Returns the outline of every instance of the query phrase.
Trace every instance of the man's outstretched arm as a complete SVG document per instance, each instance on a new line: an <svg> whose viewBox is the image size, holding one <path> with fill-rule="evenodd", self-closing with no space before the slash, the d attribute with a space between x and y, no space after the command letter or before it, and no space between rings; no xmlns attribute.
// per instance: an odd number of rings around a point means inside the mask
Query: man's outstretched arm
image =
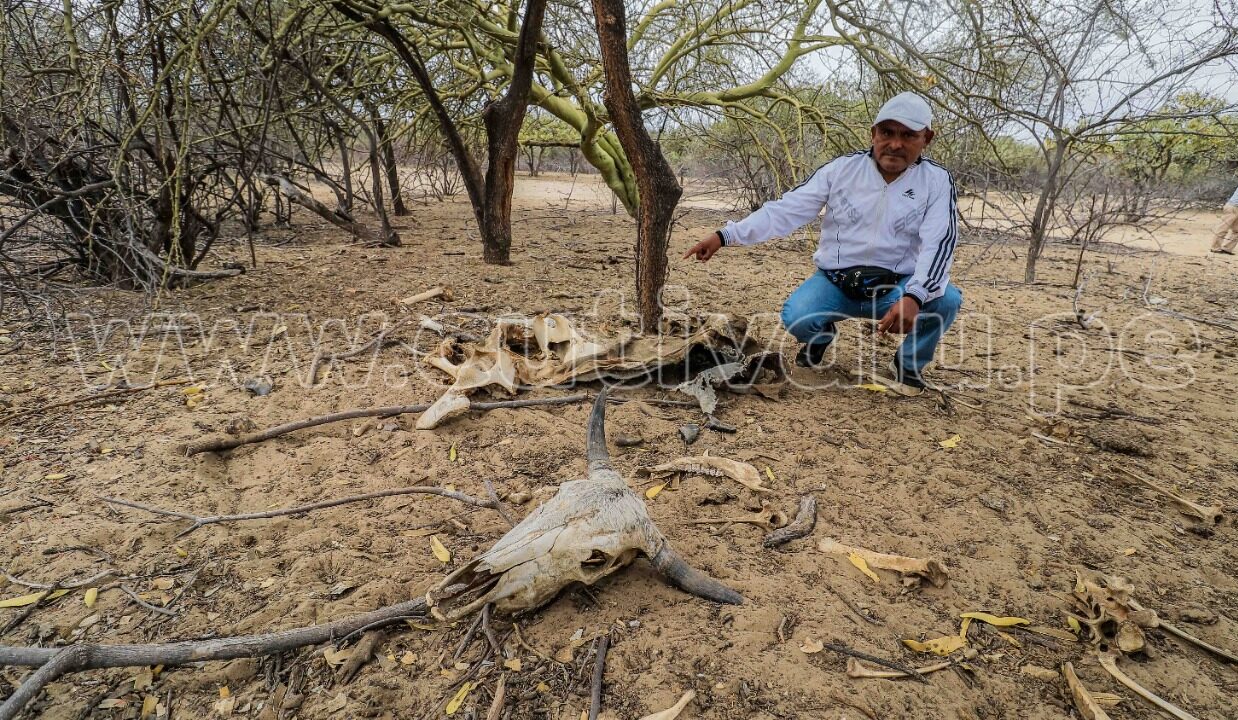
<svg viewBox="0 0 1238 720"><path fill-rule="evenodd" d="M684 258L695 257L702 261L708 261L722 246L747 245L757 244L776 237L781 237L816 218L825 204L833 171L831 162L821 167L799 186L777 199L765 203L762 207L739 222L728 222L725 227L712 233L689 249Z"/></svg>

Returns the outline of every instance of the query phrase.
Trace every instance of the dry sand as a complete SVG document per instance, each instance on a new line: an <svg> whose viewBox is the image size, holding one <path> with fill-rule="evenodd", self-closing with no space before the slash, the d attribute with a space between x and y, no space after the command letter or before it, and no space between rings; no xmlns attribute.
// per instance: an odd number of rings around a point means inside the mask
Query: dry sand
<svg viewBox="0 0 1238 720"><path fill-rule="evenodd" d="M1238 411L1232 397L1238 333L1150 310L1143 304L1236 326L1238 258L1199 254L1206 217L1165 228L1167 254L1111 249L1085 258L1092 277L1079 304L1105 324L1085 332L1072 320L1074 250L1052 246L1040 263L1042 284L1021 285L1022 247L974 242L960 246L954 277L967 299L932 377L950 388L946 397L901 398L850 387L840 373L799 371L782 397L726 396L720 418L740 428L734 436L707 431L687 452L676 430L698 414L668 407L653 418L632 405L611 408L609 433L641 436L643 445L611 451L626 477L641 465L705 451L749 461L774 475L772 504L791 514L801 493L815 492L821 505L815 537L771 552L756 527L685 525L685 519L757 509L759 498L715 478L692 477L649 502L651 514L684 556L745 594L743 607L716 607L666 586L642 560L589 591L570 592L520 621L524 639L545 656L614 627L602 717L632 719L669 706L689 687L699 693L682 718L1064 718L1072 715L1064 686L1021 673L1021 667L1073 661L1087 687L1124 696L1114 718L1161 717L1105 675L1081 644L1008 641L976 624L968 636L981 655L967 671L938 673L928 682L847 679L840 655L799 650L811 638L914 664L929 664L899 641L957 633L961 612L981 610L1065 629L1062 600L1079 565L1129 577L1141 602L1172 618L1193 605L1215 613L1217 624L1184 626L1213 643L1238 649L1238 564L1233 517L1238 511ZM339 362L316 388L303 385L317 329L331 349L351 347L332 319L341 319L364 341L376 326L366 313L409 317L394 300L440 283L454 286L455 301L418 307L467 324L505 312L557 311L613 318L633 278L633 224L593 185L553 177L519 180L512 267L482 265L470 214L462 200L418 206L398 223L406 246L388 250L350 246L335 229L298 212L294 231L274 230L259 242L256 271L163 296L157 311L195 313L206 329L232 319L254 328L248 348L233 336L193 341L191 316L155 320L185 344L154 334L126 350L124 329L96 347L80 319L69 338L60 311L140 322L149 310L139 295L106 290L64 295L54 307L57 332L8 305L0 365L0 397L17 409L39 408L118 380L123 366L133 383L194 373L205 398L191 409L179 386L135 393L104 403L49 409L0 426L0 517L6 569L15 576L42 582L79 578L113 567L152 604L172 602L176 617L154 615L108 584L90 609L77 589L0 639L5 644L162 641L254 632L319 623L415 596L499 537L506 527L495 514L417 495L341 507L303 516L206 527L178 540L185 523L101 503L104 494L199 514L257 511L425 482L480 495L488 478L505 494L531 493L535 501L584 471L584 406L473 414L432 431L416 431L410 418L328 425L229 453L186 458L177 447L246 420L260 427L336 410L433 400L438 378L398 347ZM170 698L173 718L208 717L226 685L240 717L443 717L460 628L393 631L351 685L340 685L318 652L173 669L143 678L141 669L88 672L53 684L26 716L51 719L135 717L145 695ZM809 242L796 238L723 253L707 266L674 260L669 280L687 310L757 315L772 341L782 300L811 270ZM1232 667L1153 631L1147 657L1123 663L1129 674L1200 718L1238 718L1238 677ZM523 668L507 680L510 718L578 718L587 706L592 660L587 642L566 665L518 648ZM815 539L827 535L849 544L943 560L952 578L944 588L908 588L886 571L875 584L849 564L816 551ZM1229 517L1210 537L1191 532L1189 520L1157 497L1124 484L1116 468L1132 468L1203 502L1224 505ZM849 324L839 341L838 367L885 362L893 348ZM708 206L682 216L672 243L673 257L728 215ZM494 676L470 694L455 717L485 717ZM1091 438L1123 438L1148 458L1100 450ZM1150 422L1095 418L1099 411L1077 404L1115 405ZM261 374L274 379L274 393L253 398L238 383ZM423 528L431 528L455 556L447 567L432 555ZM248 258L240 243L221 247L216 261ZM84 714L110 696L131 705ZM735 496L721 508L704 504L724 489ZM0 580L0 598L29 592ZM271 709L290 683L282 716Z"/></svg>

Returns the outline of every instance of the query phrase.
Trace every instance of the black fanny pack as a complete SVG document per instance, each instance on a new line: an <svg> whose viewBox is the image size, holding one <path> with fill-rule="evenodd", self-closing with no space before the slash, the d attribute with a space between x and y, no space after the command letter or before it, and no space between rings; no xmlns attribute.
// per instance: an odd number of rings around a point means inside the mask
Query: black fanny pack
<svg viewBox="0 0 1238 720"><path fill-rule="evenodd" d="M858 301L871 300L882 297L892 290L905 276L880 267L870 266L855 266L837 270L823 270L824 275L849 298Z"/></svg>

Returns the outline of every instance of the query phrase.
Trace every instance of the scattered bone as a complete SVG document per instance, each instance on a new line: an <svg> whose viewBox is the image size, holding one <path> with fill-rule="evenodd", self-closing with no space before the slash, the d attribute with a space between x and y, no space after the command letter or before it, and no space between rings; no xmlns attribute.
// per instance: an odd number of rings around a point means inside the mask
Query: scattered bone
<svg viewBox="0 0 1238 720"><path fill-rule="evenodd" d="M413 305L423 301L441 297L446 301L451 301L454 296L452 290L449 286L439 286L414 295L403 298L399 302L404 305Z"/></svg>
<svg viewBox="0 0 1238 720"><path fill-rule="evenodd" d="M643 499L633 493L611 464L604 431L606 392L602 391L595 402L588 424L588 478L562 483L557 493L496 542L489 550L453 571L425 595L430 612L439 620L454 621L494 602L496 610L507 613L538 608L574 582L590 585L615 572L642 554L672 583L689 592L717 602L741 603L742 596L687 565L652 521Z"/></svg>
<svg viewBox="0 0 1238 720"><path fill-rule="evenodd" d="M449 419L466 413L470 406L469 398L450 388L447 393L442 396L434 404L418 417L414 427L422 430L435 428L443 422Z"/></svg>
<svg viewBox="0 0 1238 720"><path fill-rule="evenodd" d="M846 666L846 673L849 678L858 679L896 679L912 676L904 672L871 668L855 657L849 657ZM973 648L966 648L961 658L952 659L915 669L921 675L949 668L957 664L962 660L970 660L978 657L979 653Z"/></svg>
<svg viewBox="0 0 1238 720"><path fill-rule="evenodd" d="M902 574L926 578L936 587L943 587L948 581L948 574L944 566L935 559L923 559L879 553L862 548L846 546L831 538L822 538L818 544L818 550L824 553L846 557L854 553L864 560L871 567L898 572Z"/></svg>
<svg viewBox="0 0 1238 720"><path fill-rule="evenodd" d="M1062 664L1062 673L1065 677L1074 703L1084 720L1109 720L1109 717L1092 695L1080 682L1070 661Z"/></svg>
<svg viewBox="0 0 1238 720"><path fill-rule="evenodd" d="M1224 509L1220 506L1212 506L1206 507L1190 501L1163 487L1151 480L1139 474L1124 468L1118 468L1125 474L1176 503L1184 513L1200 520L1209 525L1215 525L1221 522Z"/></svg>
<svg viewBox="0 0 1238 720"><path fill-rule="evenodd" d="M639 720L675 720L686 706L690 702L695 698L696 694L694 690L688 690L682 696L678 702L668 709L645 716Z"/></svg>
<svg viewBox="0 0 1238 720"><path fill-rule="evenodd" d="M1144 699L1179 720L1200 720L1195 716L1161 698L1137 683L1118 668L1116 663L1117 659L1113 653L1097 653L1098 659L1102 667L1119 682Z"/></svg>
<svg viewBox="0 0 1238 720"><path fill-rule="evenodd" d="M682 457L669 462L637 469L638 474L661 479L677 473L690 473L716 477L729 477L756 493L770 493L774 491L763 485L760 474L756 468L750 464L705 454L701 456Z"/></svg>
<svg viewBox="0 0 1238 720"><path fill-rule="evenodd" d="M760 511L748 516L703 518L687 521L683 524L697 525L706 524L750 524L760 527L768 532L787 525L787 516L780 511L764 508Z"/></svg>
<svg viewBox="0 0 1238 720"><path fill-rule="evenodd" d="M801 497L795 519L785 527L770 533L763 540L764 547L771 548L783 545L793 540L809 536L815 528L816 516L816 498L811 494Z"/></svg>
<svg viewBox="0 0 1238 720"><path fill-rule="evenodd" d="M679 427L679 433L686 445L692 445L699 438L700 432L700 426L695 424L686 424Z"/></svg>
<svg viewBox="0 0 1238 720"><path fill-rule="evenodd" d="M1159 617L1156 612L1140 605L1132 596L1132 585L1123 578L1077 568L1077 582L1071 598L1077 612L1071 614L1087 631L1087 639L1099 647L1102 643L1115 644L1125 652L1135 652L1124 648L1123 633L1126 633L1125 646L1143 648L1137 641L1142 638L1142 629L1158 628L1230 662L1238 663L1238 655L1232 652L1201 640ZM1140 632L1137 637L1130 629L1130 625L1139 626Z"/></svg>

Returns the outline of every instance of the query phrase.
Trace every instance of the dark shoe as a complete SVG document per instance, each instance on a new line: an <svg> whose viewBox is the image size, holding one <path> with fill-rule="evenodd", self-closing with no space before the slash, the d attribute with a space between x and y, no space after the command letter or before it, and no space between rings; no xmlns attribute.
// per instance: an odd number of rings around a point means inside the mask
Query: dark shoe
<svg viewBox="0 0 1238 720"><path fill-rule="evenodd" d="M829 348L829 344L821 345L807 345L802 345L795 358L795 363L797 366L815 369L825 365L824 360L826 352Z"/></svg>
<svg viewBox="0 0 1238 720"><path fill-rule="evenodd" d="M893 379L897 382L907 387L917 391L922 391L928 387L927 383L922 377L918 371L907 369L903 369L896 358L891 360L889 367Z"/></svg>

